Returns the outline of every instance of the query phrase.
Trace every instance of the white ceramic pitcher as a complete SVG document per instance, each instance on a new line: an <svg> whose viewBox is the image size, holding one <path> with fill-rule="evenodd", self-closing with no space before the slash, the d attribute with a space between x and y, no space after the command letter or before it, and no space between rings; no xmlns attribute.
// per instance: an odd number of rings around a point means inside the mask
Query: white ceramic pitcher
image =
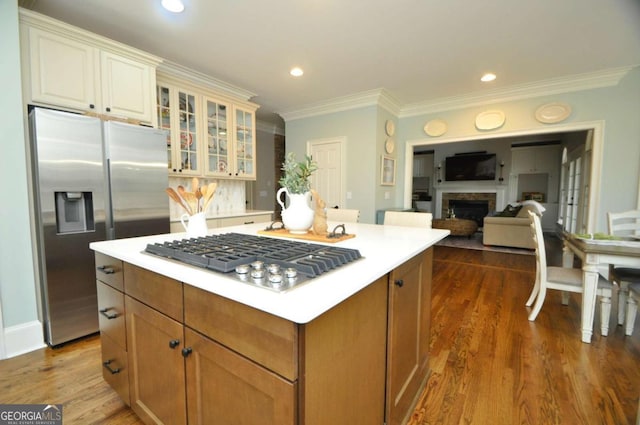
<svg viewBox="0 0 640 425"><path fill-rule="evenodd" d="M278 203L282 209L282 221L286 229L293 234L306 234L312 225L315 213L311 206L311 193L307 192L303 194L290 194L286 188L282 188L277 191L276 198ZM285 208L285 204L281 194L285 194L289 199L289 206Z"/></svg>
<svg viewBox="0 0 640 425"><path fill-rule="evenodd" d="M189 238L194 238L204 236L206 236L208 231L206 223L205 212L201 212L190 216L186 213L181 216L181 222Z"/></svg>

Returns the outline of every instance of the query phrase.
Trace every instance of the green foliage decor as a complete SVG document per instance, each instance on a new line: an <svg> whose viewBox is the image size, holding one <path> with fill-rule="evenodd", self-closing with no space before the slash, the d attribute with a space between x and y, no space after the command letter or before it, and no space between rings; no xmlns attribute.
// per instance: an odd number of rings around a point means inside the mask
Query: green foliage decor
<svg viewBox="0 0 640 425"><path fill-rule="evenodd" d="M305 156L305 161L300 162L296 162L295 155L293 152L289 152L286 157L282 167L283 174L278 183L287 190L291 194L302 194L308 192L310 189L310 181L309 179L312 173L317 170L317 164L309 155Z"/></svg>

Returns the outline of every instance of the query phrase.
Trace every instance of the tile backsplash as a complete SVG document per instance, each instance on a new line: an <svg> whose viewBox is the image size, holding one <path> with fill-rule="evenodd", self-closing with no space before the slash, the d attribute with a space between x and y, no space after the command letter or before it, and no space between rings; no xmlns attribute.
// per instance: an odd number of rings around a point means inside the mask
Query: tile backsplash
<svg viewBox="0 0 640 425"><path fill-rule="evenodd" d="M217 183L216 192L205 213L207 217L234 212L244 212L246 208L245 181L218 179L198 179L201 186L213 182ZM179 185L184 186L186 190L191 191L191 178L173 177L169 176L169 186L176 190ZM170 199L170 220L179 220L181 215L185 213L184 209L175 202Z"/></svg>

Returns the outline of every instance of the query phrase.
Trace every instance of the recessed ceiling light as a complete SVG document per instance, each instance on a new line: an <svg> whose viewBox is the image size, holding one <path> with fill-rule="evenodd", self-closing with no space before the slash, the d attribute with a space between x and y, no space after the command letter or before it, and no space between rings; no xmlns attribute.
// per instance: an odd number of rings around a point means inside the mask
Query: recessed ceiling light
<svg viewBox="0 0 640 425"><path fill-rule="evenodd" d="M183 3L182 0L162 0L161 3L164 8L169 11L175 13L181 13L184 9L185 8Z"/></svg>
<svg viewBox="0 0 640 425"><path fill-rule="evenodd" d="M496 75L492 73L486 73L481 77L481 81L484 82L488 82L492 81L496 79Z"/></svg>
<svg viewBox="0 0 640 425"><path fill-rule="evenodd" d="M295 67L290 70L290 75L294 76L295 77L299 77L303 75L304 73L304 72L301 68L297 67Z"/></svg>

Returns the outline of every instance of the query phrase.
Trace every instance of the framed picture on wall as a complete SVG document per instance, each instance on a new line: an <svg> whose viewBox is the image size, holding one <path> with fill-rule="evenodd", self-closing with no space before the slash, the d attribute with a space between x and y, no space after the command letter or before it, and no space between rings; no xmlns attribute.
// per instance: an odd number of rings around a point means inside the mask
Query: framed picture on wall
<svg viewBox="0 0 640 425"><path fill-rule="evenodd" d="M391 186L395 185L395 173L396 169L395 158L390 157L388 156L382 155L381 160L381 185Z"/></svg>

